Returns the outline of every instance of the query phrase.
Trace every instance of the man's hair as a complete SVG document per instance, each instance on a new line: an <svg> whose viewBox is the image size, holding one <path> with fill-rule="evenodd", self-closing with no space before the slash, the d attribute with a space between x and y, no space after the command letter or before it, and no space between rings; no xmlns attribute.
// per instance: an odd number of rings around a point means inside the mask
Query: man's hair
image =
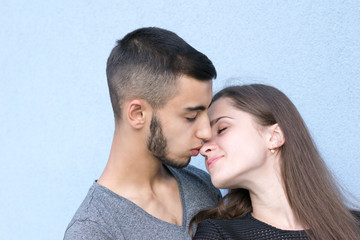
<svg viewBox="0 0 360 240"><path fill-rule="evenodd" d="M174 96L176 89L176 81L180 76L185 75L203 81L209 81L216 77L216 71L211 61L203 54L192 47L176 34L167 30L154 27L141 28L129 33L122 39L117 41L117 45L113 49L107 61L107 66L106 71L111 101L116 122L121 120L121 111L124 101L133 98L138 98L146 100L154 109L164 106L169 99Z"/></svg>

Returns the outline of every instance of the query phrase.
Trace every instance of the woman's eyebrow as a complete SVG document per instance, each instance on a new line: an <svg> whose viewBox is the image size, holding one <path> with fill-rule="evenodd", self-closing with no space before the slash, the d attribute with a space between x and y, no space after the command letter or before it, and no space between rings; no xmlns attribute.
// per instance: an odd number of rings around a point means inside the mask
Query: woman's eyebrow
<svg viewBox="0 0 360 240"><path fill-rule="evenodd" d="M219 121L220 119L227 118L234 119L228 116L221 116L217 118L211 121L210 120L210 125L211 127Z"/></svg>

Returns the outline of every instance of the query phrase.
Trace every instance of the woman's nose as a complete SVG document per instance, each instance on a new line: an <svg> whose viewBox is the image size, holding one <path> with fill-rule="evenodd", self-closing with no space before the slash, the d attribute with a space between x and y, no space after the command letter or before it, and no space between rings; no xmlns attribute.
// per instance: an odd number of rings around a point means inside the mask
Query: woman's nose
<svg viewBox="0 0 360 240"><path fill-rule="evenodd" d="M207 157L211 151L213 151L214 150L216 146L211 142L205 142L201 148L200 150L200 154L204 156L205 157Z"/></svg>

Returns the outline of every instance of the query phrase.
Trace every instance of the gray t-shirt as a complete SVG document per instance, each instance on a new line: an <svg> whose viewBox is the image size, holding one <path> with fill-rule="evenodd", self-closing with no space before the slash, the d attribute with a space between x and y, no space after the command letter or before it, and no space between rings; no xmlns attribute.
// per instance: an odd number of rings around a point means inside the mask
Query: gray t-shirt
<svg viewBox="0 0 360 240"><path fill-rule="evenodd" d="M220 191L213 187L208 174L201 170L190 165L183 169L176 169L168 167L178 182L183 210L183 221L182 226L180 226L163 221L149 214L132 202L95 182L90 189L86 197L68 226L65 233L64 240L93 239L127 239L131 240L135 239L169 239L173 240L180 239L191 239L188 232L189 223L192 217L198 212L203 209L216 206L221 197Z"/></svg>

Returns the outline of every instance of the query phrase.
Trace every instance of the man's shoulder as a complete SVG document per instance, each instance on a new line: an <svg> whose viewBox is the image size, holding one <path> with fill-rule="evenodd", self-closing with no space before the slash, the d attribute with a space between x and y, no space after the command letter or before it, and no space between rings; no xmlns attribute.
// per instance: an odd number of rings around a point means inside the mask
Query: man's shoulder
<svg viewBox="0 0 360 240"><path fill-rule="evenodd" d="M99 222L99 219L103 220L110 217L109 215L113 215L115 212L119 214L125 214L133 208L137 208L134 204L127 199L117 194L105 187L95 182L91 187L88 192L85 198L75 214L74 218L82 220L93 220Z"/></svg>
<svg viewBox="0 0 360 240"><path fill-rule="evenodd" d="M86 196L68 226L66 230L64 239L84 239L80 236L84 234L87 236L102 236L95 239L111 239L109 233L114 231L108 228L112 226L111 222L118 221L118 217L114 217L115 213L125 214L129 208L127 201L104 187L96 183L94 183L89 190ZM118 233L117 237L122 234Z"/></svg>
<svg viewBox="0 0 360 240"><path fill-rule="evenodd" d="M188 233L181 227L158 219L145 211L129 200L121 196L98 184L94 184L90 189L87 195L66 230L64 240L68 240L73 239L77 240L82 239L99 239L103 240L114 239L188 239Z"/></svg>
<svg viewBox="0 0 360 240"><path fill-rule="evenodd" d="M173 170L178 172L184 175L188 175L193 176L196 178L200 178L206 181L209 181L210 179L210 175L201 169L189 164L187 167L179 169L174 169L173 167Z"/></svg>
<svg viewBox="0 0 360 240"><path fill-rule="evenodd" d="M187 167L180 169L178 169L172 168L172 172L176 174L180 181L185 185L189 184L194 185L192 184L199 185L205 185L211 188L214 188L213 184L212 186L210 175L201 169L198 168L192 165L188 165Z"/></svg>
<svg viewBox="0 0 360 240"><path fill-rule="evenodd" d="M64 240L70 240L91 239L108 240L113 239L113 234L109 232L107 228L103 225L89 219L85 219L81 220L77 219L79 220L72 221L66 230L64 237ZM117 234L116 239L123 239L123 235L118 235Z"/></svg>
<svg viewBox="0 0 360 240"><path fill-rule="evenodd" d="M190 199L197 198L192 200L200 199L203 201L208 201L212 202L217 203L221 197L221 194L219 190L213 186L209 174L202 170L192 165L188 165L187 167L180 169L172 169L171 171L177 175L178 180L184 191L185 195L190 196Z"/></svg>

